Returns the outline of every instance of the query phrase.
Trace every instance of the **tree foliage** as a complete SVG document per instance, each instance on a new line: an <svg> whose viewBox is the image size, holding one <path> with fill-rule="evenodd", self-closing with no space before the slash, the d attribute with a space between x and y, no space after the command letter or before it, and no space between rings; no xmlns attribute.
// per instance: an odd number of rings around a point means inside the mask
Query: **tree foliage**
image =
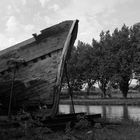
<svg viewBox="0 0 140 140"><path fill-rule="evenodd" d="M103 96L106 96L106 87L108 83L111 79L114 73L115 67L114 59L114 55L112 55L111 48L112 43L111 36L109 31L104 32L102 31L100 35L100 41L97 42L97 41L93 39L92 44L92 45L94 49L94 54L95 54L94 56L97 61L98 65L98 76L96 80L99 81L99 86L103 92Z"/></svg>
<svg viewBox="0 0 140 140"><path fill-rule="evenodd" d="M96 75L95 71L98 71L95 68L96 62L93 61L93 57L94 57L93 53L93 49L91 45L84 43L80 41L78 41L78 45L75 47L73 47L71 57L68 63L68 70L70 81L71 87L75 90L79 90L81 89L83 84L86 83L88 83L89 88L87 89L91 89L90 88L96 80ZM89 90L88 91L89 93Z"/></svg>
<svg viewBox="0 0 140 140"><path fill-rule="evenodd" d="M106 87L109 81L116 82L118 83L121 91L122 91L124 99L125 97L126 99L129 88L129 82L132 77L132 74L138 66L136 62L136 59L139 59L138 52L138 43L136 37L136 33L137 29L133 28L130 28L125 25L124 24L120 30L117 29L117 27L111 35L109 32L110 31L104 32L102 31L100 35L100 41L97 43L92 45L98 47L99 52L97 56L95 57L99 57L100 68L99 69L99 80L101 84L101 87L105 95L106 89Z"/></svg>
<svg viewBox="0 0 140 140"><path fill-rule="evenodd" d="M129 82L132 77L132 73L140 71L140 37L140 24L137 24L129 28L128 26L124 25L123 25L121 29L116 28L113 32L112 34L108 31L102 31L100 34L100 40L98 41L93 38L92 43L92 45L79 41L77 46L73 48L70 61L69 60L68 67L68 71L70 79L71 86L75 89L79 90L85 82L86 84L87 82L89 89L97 80L99 83L100 87L103 92L103 95L106 96L106 91L108 83L113 83L114 85L118 84L122 92L124 99L125 97L126 99L129 88Z"/></svg>

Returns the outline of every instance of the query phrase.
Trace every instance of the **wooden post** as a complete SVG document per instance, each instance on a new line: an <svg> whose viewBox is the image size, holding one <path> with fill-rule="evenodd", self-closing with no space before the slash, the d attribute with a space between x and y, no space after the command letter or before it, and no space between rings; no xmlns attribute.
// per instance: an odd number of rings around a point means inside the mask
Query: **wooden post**
<svg viewBox="0 0 140 140"><path fill-rule="evenodd" d="M24 63L26 61L22 59L18 59L12 58L8 60L7 63L8 67L11 69L13 69L13 74L11 88L10 96L9 101L8 113L8 117L10 120L11 116L11 112L12 100L13 95L14 83L15 77L17 66Z"/></svg>
<svg viewBox="0 0 140 140"><path fill-rule="evenodd" d="M70 95L71 99L72 109L73 113L75 114L74 102L73 101L72 89L70 85L68 73L67 68L67 61L65 64L65 71L67 83L68 84L68 88L69 90L68 91Z"/></svg>
<svg viewBox="0 0 140 140"><path fill-rule="evenodd" d="M12 83L11 88L10 97L9 101L8 114L8 118L11 119L11 113L12 99L13 93L14 83L16 70L16 66L13 71Z"/></svg>
<svg viewBox="0 0 140 140"><path fill-rule="evenodd" d="M11 86L10 96L9 101L8 114L8 118L10 119L11 118L11 114L12 102L13 93L14 85L15 76L16 72L16 67L17 69L18 64L21 64L25 61L23 59L19 59L11 58L8 62L7 60L7 64L10 69L13 69L13 74Z"/></svg>

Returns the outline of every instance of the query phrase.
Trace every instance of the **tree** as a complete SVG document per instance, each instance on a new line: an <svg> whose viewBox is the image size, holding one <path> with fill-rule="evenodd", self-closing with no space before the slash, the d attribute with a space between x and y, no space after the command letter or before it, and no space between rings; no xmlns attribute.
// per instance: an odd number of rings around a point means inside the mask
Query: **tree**
<svg viewBox="0 0 140 140"><path fill-rule="evenodd" d="M68 70L70 79L70 83L73 88L73 89L78 90L82 87L83 83L88 83L88 85L89 89L88 89L87 93L89 93L90 87L96 82L94 81L99 81L99 83L100 87L103 92L104 98L106 95L106 88L108 83L113 81L114 85L118 84L122 93L124 98L127 98L127 96L129 88L129 82L132 77L132 73L135 72L139 72L140 70L140 36L140 24L138 24L130 28L125 25L124 24L120 30L116 28L111 35L109 31L104 32L103 30L100 34L100 40L98 41L97 42L94 38L92 41L92 45L79 41L77 47L73 47L71 58L69 62L68 63Z"/></svg>
<svg viewBox="0 0 140 140"><path fill-rule="evenodd" d="M127 98L127 94L129 89L129 82L132 77L132 72L135 71L140 68L137 64L140 64L140 48L138 44L138 40L140 39L140 25L135 26L131 29L125 25L124 24L120 30L116 28L112 34L112 36L109 31L104 32L102 31L100 35L100 39L98 42L93 39L93 40L92 44L94 48L95 56L98 62L98 80L100 84L100 87L103 92L104 96L106 96L106 87L109 81L113 81L118 83L121 90L124 98Z"/></svg>
<svg viewBox="0 0 140 140"><path fill-rule="evenodd" d="M98 76L99 86L103 93L103 96L106 97L106 88L108 83L111 79L114 73L115 67L114 59L114 55L112 55L111 48L112 43L111 36L109 31L104 32L102 31L100 35L100 41L97 42L97 41L93 39L92 43L94 50L94 54L95 58L93 59L96 59L98 64L97 63L98 69L97 67L98 71Z"/></svg>
<svg viewBox="0 0 140 140"><path fill-rule="evenodd" d="M136 23L138 24L134 24L130 29L130 35L132 44L135 49L134 56L133 55L134 63L134 67L133 72L137 75L139 75L140 73L140 23Z"/></svg>
<svg viewBox="0 0 140 140"><path fill-rule="evenodd" d="M116 61L115 63L117 64L115 76L116 75L119 77L117 78L119 85L120 89L122 92L124 98L127 98L127 94L129 89L129 82L132 76L132 72L134 68L134 56L136 51L136 47L133 44L130 33L130 29L126 25L122 25L124 26L120 29L122 30L115 29L112 35L112 49L113 55L117 56L116 57Z"/></svg>
<svg viewBox="0 0 140 140"><path fill-rule="evenodd" d="M78 66L80 74L80 79L82 79L83 83L87 83L88 84L87 93L88 95L90 91L90 89L95 82L96 82L97 76L96 61L94 61L93 48L91 45L83 43L84 42L79 41L77 47L77 51L79 55L78 56L77 66Z"/></svg>
<svg viewBox="0 0 140 140"><path fill-rule="evenodd" d="M72 52L71 57L68 63L68 70L71 87L74 89L72 90L79 90L81 89L83 84L86 83L88 84L88 88L87 93L88 95L90 91L90 89L94 83L95 83L97 74L96 74L97 69L95 69L96 62L94 61L93 57L93 48L92 46L81 41L78 41L78 45L77 46L73 48Z"/></svg>
<svg viewBox="0 0 140 140"><path fill-rule="evenodd" d="M79 70L77 66L78 56L77 49L74 45L71 52L71 56L68 62L67 63L67 72L69 80L70 83L69 83L72 89L76 91L79 91L81 88L81 83L79 79ZM66 76L65 74L67 73L64 73L64 76L63 83L67 83Z"/></svg>

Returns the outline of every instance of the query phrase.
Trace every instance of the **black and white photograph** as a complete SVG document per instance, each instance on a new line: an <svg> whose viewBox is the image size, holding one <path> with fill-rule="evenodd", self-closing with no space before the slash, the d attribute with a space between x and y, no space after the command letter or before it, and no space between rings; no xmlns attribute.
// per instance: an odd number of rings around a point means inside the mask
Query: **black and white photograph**
<svg viewBox="0 0 140 140"><path fill-rule="evenodd" d="M1 0L0 3L0 140L140 140L140 0Z"/></svg>

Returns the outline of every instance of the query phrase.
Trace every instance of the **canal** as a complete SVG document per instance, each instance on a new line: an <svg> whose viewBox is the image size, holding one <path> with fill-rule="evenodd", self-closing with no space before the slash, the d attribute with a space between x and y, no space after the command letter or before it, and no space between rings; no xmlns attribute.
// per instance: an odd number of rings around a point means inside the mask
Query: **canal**
<svg viewBox="0 0 140 140"><path fill-rule="evenodd" d="M76 113L81 112L86 112L88 114L96 114L100 113L101 114L103 118L105 118L113 120L123 120L121 119L127 120L140 121L140 106L135 106L119 105L113 105L115 106L111 105L76 105L74 106L75 110ZM59 113L68 114L68 113L72 113L72 109L71 105L59 105Z"/></svg>

